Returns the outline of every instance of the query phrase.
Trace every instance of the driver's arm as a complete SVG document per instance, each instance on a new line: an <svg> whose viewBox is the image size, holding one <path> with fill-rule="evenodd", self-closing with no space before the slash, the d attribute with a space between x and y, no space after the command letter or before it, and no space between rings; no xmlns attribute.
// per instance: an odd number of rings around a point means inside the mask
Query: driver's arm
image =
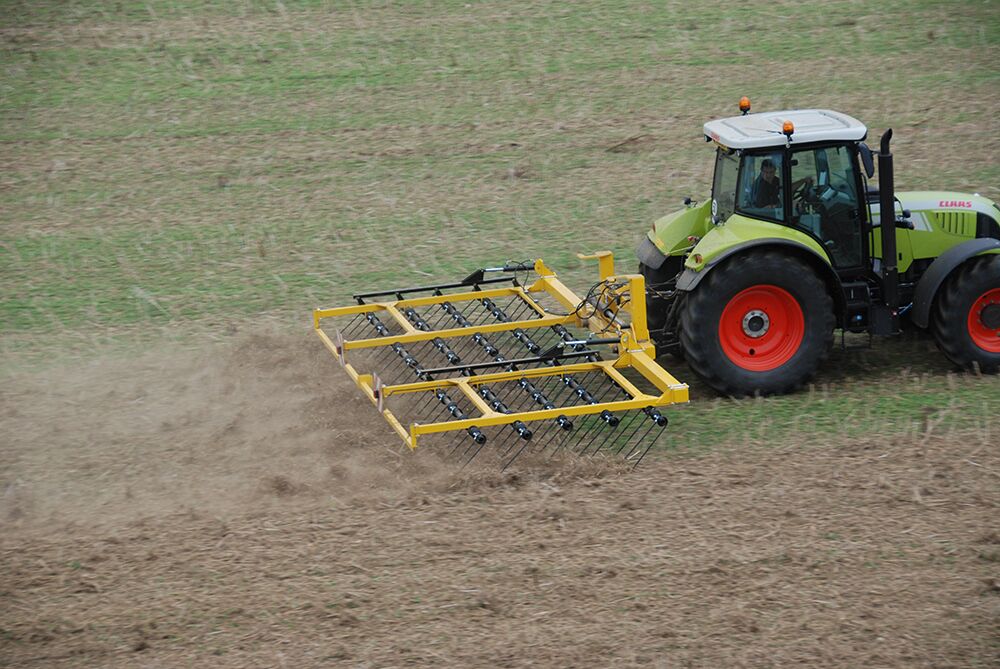
<svg viewBox="0 0 1000 669"><path fill-rule="evenodd" d="M791 185L793 192L798 189L801 185L805 184L812 185L814 181L813 177L808 176L793 182Z"/></svg>

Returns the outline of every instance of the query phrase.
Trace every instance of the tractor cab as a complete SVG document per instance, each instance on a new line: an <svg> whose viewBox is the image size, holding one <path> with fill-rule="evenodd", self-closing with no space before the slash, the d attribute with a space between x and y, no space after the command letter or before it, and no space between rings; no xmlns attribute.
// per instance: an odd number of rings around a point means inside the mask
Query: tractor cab
<svg viewBox="0 0 1000 669"><path fill-rule="evenodd" d="M708 122L704 127L706 138L718 145L712 195L712 221L722 225L734 214L788 226L806 234L824 248L833 266L839 269L860 268L865 264L864 223L867 219L861 176L858 169L859 144L867 135L867 128L853 117L829 110L801 110L749 115Z"/></svg>

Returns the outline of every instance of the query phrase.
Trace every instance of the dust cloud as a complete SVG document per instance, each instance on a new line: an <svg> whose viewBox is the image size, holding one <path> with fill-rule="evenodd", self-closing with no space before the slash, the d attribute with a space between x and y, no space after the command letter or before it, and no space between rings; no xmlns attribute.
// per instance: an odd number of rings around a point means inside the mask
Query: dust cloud
<svg viewBox="0 0 1000 669"><path fill-rule="evenodd" d="M199 350L157 350L137 358L110 355L6 379L0 393L5 438L0 449L0 522L9 528L68 523L102 525L176 513L223 517L291 505L336 506L361 500L390 500L421 488L450 485L455 467L429 453L411 453L390 430L321 345L309 332L250 334L230 343Z"/></svg>

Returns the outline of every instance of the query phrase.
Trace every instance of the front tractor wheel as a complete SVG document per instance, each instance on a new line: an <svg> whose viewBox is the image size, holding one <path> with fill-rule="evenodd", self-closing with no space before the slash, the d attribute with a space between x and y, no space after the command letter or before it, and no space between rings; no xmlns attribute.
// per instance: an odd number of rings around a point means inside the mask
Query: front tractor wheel
<svg viewBox="0 0 1000 669"><path fill-rule="evenodd" d="M933 331L939 347L952 362L965 369L979 368L983 373L997 373L1000 369L1000 256L992 255L972 259L959 267L948 279L937 297L933 314Z"/></svg>
<svg viewBox="0 0 1000 669"><path fill-rule="evenodd" d="M822 281L809 266L794 258L771 250L737 257L714 269L688 297L680 322L681 340L691 368L716 390L729 395L784 393L794 389L809 379L832 346L832 334L835 323L832 301Z"/></svg>

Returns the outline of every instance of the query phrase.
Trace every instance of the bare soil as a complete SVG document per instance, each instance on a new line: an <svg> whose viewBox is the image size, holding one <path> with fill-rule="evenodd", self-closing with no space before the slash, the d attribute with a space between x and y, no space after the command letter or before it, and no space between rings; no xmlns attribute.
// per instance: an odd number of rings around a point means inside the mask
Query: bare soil
<svg viewBox="0 0 1000 669"><path fill-rule="evenodd" d="M327 666L994 667L1000 663L1000 465L995 422L968 433L907 438L817 436L810 444L790 443L779 434L770 448L730 446L703 456L652 454L635 473L602 461L533 462L505 475L489 467L461 470L430 452L407 452L311 336L266 333L208 350L157 352L137 358L103 357L5 378L0 391L0 554L0 666Z"/></svg>

